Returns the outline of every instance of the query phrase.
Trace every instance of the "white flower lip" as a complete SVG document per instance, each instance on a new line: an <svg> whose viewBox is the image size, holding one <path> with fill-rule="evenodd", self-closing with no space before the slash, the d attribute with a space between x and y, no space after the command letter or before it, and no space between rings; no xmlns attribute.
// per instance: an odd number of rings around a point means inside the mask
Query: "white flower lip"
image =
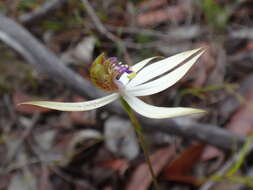
<svg viewBox="0 0 253 190"><path fill-rule="evenodd" d="M110 103L115 100L122 96L130 106L134 110L141 115L149 118L158 119L176 117L190 114L201 113L206 112L200 109L177 107L176 108L160 107L150 105L137 98L139 96L145 96L154 94L162 91L168 88L173 85L185 75L196 62L199 58L205 51L201 48L180 53L175 55L150 64L149 63L157 57L148 58L138 63L131 67L132 70L138 74L132 79L127 78L127 75L123 74L119 80L124 86L124 88L121 88L119 92L108 95L104 97L89 101L83 102L74 103L70 103L47 101L35 101L20 103L23 104L28 104L61 111L86 111L98 108Z"/></svg>

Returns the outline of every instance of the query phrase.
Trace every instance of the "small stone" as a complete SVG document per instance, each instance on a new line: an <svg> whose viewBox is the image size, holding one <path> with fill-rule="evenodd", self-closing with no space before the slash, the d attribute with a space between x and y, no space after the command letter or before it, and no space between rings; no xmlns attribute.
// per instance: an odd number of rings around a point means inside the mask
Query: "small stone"
<svg viewBox="0 0 253 190"><path fill-rule="evenodd" d="M137 157L139 153L139 147L133 127L130 121L125 120L119 117L110 117L105 123L105 143L108 149L112 152L120 156L122 156L130 160L131 160Z"/></svg>

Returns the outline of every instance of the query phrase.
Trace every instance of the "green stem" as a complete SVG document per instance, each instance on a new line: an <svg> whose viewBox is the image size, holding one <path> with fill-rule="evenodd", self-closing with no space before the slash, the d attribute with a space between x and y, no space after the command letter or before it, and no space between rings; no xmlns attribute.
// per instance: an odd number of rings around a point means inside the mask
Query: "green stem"
<svg viewBox="0 0 253 190"><path fill-rule="evenodd" d="M156 190L159 190L160 188L156 179L149 156L149 150L147 144L143 135L141 126L138 121L134 113L128 103L121 97L120 100L131 121L133 125L139 141L142 149L144 153L144 156L146 160L148 167L150 171L153 182Z"/></svg>

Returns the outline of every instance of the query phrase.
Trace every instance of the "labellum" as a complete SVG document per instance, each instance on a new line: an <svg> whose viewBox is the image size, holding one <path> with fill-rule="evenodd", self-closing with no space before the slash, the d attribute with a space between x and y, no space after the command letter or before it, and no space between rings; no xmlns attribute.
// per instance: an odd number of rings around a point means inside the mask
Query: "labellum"
<svg viewBox="0 0 253 190"><path fill-rule="evenodd" d="M92 64L90 70L90 77L92 82L99 88L103 90L112 92L113 91L118 91L120 86L118 79L125 73L128 74L128 78L133 78L135 74L130 68L127 64L124 64L118 61L119 60L115 57L111 57L107 59L106 58L104 54L100 54L95 60Z"/></svg>

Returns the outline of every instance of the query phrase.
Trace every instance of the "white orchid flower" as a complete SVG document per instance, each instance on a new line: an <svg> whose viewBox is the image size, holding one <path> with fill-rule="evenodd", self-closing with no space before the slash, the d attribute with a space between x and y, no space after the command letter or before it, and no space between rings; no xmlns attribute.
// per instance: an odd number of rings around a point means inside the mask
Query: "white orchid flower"
<svg viewBox="0 0 253 190"><path fill-rule="evenodd" d="M27 104L63 111L86 111L95 109L101 107L110 103L121 97L130 105L130 107L138 113L146 117L156 119L168 118L198 113L203 113L204 111L199 109L178 107L171 108L165 107L159 107L147 104L137 97L151 95L162 91L170 87L183 77L194 64L202 54L204 50L200 48L177 54L150 64L149 63L158 57L148 58L130 67L117 61L116 58L112 58L105 60L104 55L100 55L93 63L90 72L92 81L99 87L105 90L114 92L113 93L104 97L89 101L74 103L70 103L47 101L35 101L20 103L23 104Z"/></svg>

